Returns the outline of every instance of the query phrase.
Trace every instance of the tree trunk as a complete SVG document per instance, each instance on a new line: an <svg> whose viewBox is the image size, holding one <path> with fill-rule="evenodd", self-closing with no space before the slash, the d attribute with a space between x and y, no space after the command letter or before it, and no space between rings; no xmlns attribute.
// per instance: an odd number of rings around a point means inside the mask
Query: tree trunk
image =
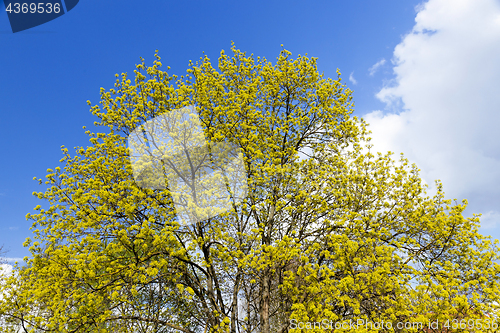
<svg viewBox="0 0 500 333"><path fill-rule="evenodd" d="M270 333L270 298L271 276L271 267L266 267L264 270L261 280L260 300L261 300L260 315L261 333ZM262 244L266 246L270 245L272 225L274 220L275 210L275 204L271 205L265 230L262 239ZM269 266L272 264L269 262Z"/></svg>
<svg viewBox="0 0 500 333"><path fill-rule="evenodd" d="M271 278L270 273L271 275L270 269L266 269L264 275L262 279L261 290L261 307L260 311L261 327L261 333L270 333L270 320L269 316L270 310L270 282Z"/></svg>

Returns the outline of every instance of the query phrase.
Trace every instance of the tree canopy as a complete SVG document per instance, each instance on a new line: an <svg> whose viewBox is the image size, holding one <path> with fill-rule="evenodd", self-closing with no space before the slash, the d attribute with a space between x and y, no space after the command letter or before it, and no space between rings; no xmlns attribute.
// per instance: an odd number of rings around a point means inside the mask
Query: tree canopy
<svg viewBox="0 0 500 333"><path fill-rule="evenodd" d="M493 318L499 290L498 246L478 232L479 216L465 218L462 214L467 204L446 200L440 182L436 196L428 197L417 168L402 156L395 161L390 154L373 154L366 122L353 116L352 91L342 83L339 70L337 80L326 78L318 72L316 59L300 55L293 60L289 51L282 49L274 65L264 58L245 55L233 45L231 57L222 51L215 69L207 56L190 65L185 76L178 77L163 71L159 55L150 67L141 58L132 81L126 73L117 76L114 89L102 89L99 105L89 104L102 132L85 131L91 139L88 147L77 147L75 155L63 146L62 168L47 169L44 191L33 193L49 206L46 210L39 205L27 218L33 222L34 237L25 241L32 254L1 285L0 315L5 324L0 331L11 332L20 324L26 332L303 332L353 331L375 331L372 326L349 326L354 322L391 322L395 332L417 331L422 328L396 328L396 322L420 322ZM230 197L229 210L188 223L181 223L170 186L151 188L140 186L134 175L127 138L140 126L157 117L192 106L198 115L204 137L210 145L222 144L239 148L245 172L246 189L244 198Z"/></svg>

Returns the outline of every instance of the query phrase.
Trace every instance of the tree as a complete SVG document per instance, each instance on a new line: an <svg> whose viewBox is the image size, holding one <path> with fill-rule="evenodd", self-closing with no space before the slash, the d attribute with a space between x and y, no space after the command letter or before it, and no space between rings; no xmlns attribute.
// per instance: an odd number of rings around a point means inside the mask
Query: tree
<svg viewBox="0 0 500 333"><path fill-rule="evenodd" d="M16 279L8 279L1 291L11 296L0 303L0 315L15 323L43 331L66 332L269 332L331 331L343 323L347 331L370 331L370 326L353 327L351 323L409 322L453 318L474 318L495 311L493 304L498 300L498 247L478 232L479 216L465 218L461 215L466 205L445 200L441 184L435 197L427 197L416 168L403 157L396 163L389 154L373 156L365 122L351 116L353 108L351 91L342 84L339 71L337 80L327 79L318 73L316 59L303 56L291 60L291 53L283 49L274 65L263 58L248 56L232 46L232 58L222 51L216 70L206 56L189 68L185 77L170 76L163 70L158 54L152 66L136 65L134 84L124 72L110 91L101 88L101 105L91 106L91 112L100 119L101 133L87 132L91 144L72 155L62 146L64 168L48 169L45 192L33 193L50 204L48 210L37 206L37 214L29 214L36 241L27 240L32 256L23 267L16 267ZM247 177L247 195L241 203L233 201L232 209L214 217L184 225L176 217L175 195L167 188L143 188L135 181L127 139L135 129L154 118L193 105L199 116L209 147L222 143L241 149ZM191 165L193 178L199 170Z"/></svg>

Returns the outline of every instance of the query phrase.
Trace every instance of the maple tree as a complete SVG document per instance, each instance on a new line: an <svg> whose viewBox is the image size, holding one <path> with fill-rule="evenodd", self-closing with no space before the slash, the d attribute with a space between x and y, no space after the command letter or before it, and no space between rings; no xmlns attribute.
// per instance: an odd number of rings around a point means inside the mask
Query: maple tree
<svg viewBox="0 0 500 333"><path fill-rule="evenodd" d="M466 201L458 204L445 199L441 184L435 197L427 196L416 166L410 165L404 157L393 161L391 154L372 154L366 122L353 116L352 92L341 82L340 71L336 80L324 78L318 71L315 57L299 56L293 60L289 51L281 50L275 65L261 57L248 56L233 46L231 58L222 50L216 69L207 56L190 66L185 77L168 76L157 54L153 66L138 63L133 83L124 72L110 91L101 88L101 104L90 107L104 131L97 133L87 132L91 145L78 148L74 157L63 147L62 168L49 169L46 178L47 190L33 194L50 203L48 210L38 206L26 217L33 221L34 240L25 241L32 254L24 266L17 266L1 287L0 314L7 324L0 331L9 332L21 325L27 330L50 332L299 332L323 332L329 330L308 327L305 323L324 322L340 324L360 320L379 322L425 321L449 318L483 318L481 314L494 314L499 288L498 245L478 232L479 217L463 218ZM191 224L180 224L168 189L141 188L134 180L126 138L140 125L160 115L194 105L208 142L225 143L241 148L249 188L244 199L226 212ZM367 327L347 327L345 331L371 331Z"/></svg>

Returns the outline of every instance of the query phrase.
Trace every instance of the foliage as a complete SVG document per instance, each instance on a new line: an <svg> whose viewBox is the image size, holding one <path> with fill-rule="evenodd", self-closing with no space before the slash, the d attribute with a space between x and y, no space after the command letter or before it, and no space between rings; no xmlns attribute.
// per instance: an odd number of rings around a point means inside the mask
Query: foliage
<svg viewBox="0 0 500 333"><path fill-rule="evenodd" d="M75 157L62 147L64 168L47 169L47 191L34 194L51 205L46 210L36 206L37 213L26 216L33 221L34 241L26 240L32 254L24 266L18 266L0 291L8 296L0 302L0 315L8 321L41 331L77 332L302 332L291 323L327 322L333 325L361 320L393 323L480 317L494 314L498 291L498 246L478 233L479 217L465 218L461 215L466 205L445 200L441 184L435 197L427 197L416 168L403 158L394 162L390 154L373 156L365 122L351 116L353 109L351 91L338 80L326 79L318 73L316 59L300 56L295 60L283 49L274 65L263 58L248 56L232 46L232 58L222 51L216 70L206 56L189 68L186 77L169 76L164 70L157 54L153 66L137 65L134 84L125 73L117 77L115 89L101 89L101 105L91 106L92 113L100 119L101 133L88 133L91 145L78 148ZM127 136L139 125L159 115L195 104L209 142L227 142L242 149L248 179L248 196L226 213L191 225L179 225L168 189L143 189L134 182L126 144ZM367 327L347 327L345 331L363 332ZM324 332L330 329L316 328L307 332Z"/></svg>

